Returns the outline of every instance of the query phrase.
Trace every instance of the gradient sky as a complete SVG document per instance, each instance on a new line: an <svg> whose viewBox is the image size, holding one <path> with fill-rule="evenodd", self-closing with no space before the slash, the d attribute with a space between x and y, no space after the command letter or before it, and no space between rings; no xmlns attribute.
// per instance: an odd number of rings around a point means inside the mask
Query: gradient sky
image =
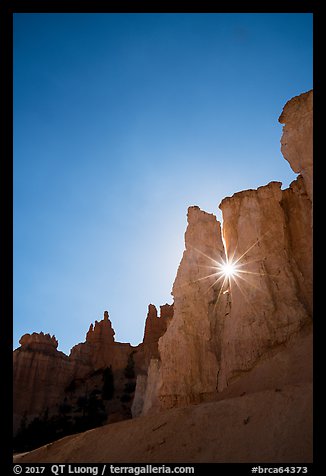
<svg viewBox="0 0 326 476"><path fill-rule="evenodd" d="M56 334L60 349L67 354L72 346L84 340L90 323L102 318L104 310L108 310L118 341L137 344L142 340L148 304L172 303L171 291L183 250L188 206L196 205L222 219L218 206L223 198L239 191L264 185L273 180L281 181L284 189L296 176L280 153L281 126L277 120L287 100L312 88L312 14L14 14L14 348L24 333L41 332Z"/></svg>

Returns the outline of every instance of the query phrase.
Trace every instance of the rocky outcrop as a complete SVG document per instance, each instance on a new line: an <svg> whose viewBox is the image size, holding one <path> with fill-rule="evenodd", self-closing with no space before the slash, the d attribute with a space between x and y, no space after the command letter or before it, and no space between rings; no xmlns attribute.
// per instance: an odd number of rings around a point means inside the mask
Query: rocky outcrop
<svg viewBox="0 0 326 476"><path fill-rule="evenodd" d="M299 185L297 180L292 186L290 194L282 192L280 183L273 182L263 187L238 193L232 197L223 200L220 206L224 217L223 233L227 254L237 261L239 269L231 284L229 315L224 319L221 337L221 367L219 377L219 390L223 389L242 372L250 370L268 350L285 342L311 321L312 311L309 301L311 290L311 272L307 261L298 265L299 253L307 257L311 249L309 216L310 212L307 195L298 193ZM289 210L293 206L297 213L289 218ZM298 242L293 243L292 236L294 229ZM302 294L304 287L308 289Z"/></svg>
<svg viewBox="0 0 326 476"><path fill-rule="evenodd" d="M26 334L20 340L21 347L14 351L13 355L14 381L14 434L19 428L23 420L25 425L36 417L43 418L44 414L51 415L58 414L61 404L72 406L80 398L86 398L92 391L102 387L103 383L103 371L107 368L111 368L113 375L116 394L120 398L123 394L126 382L124 371L128 364L128 359L134 348L128 343L114 342L114 332L106 310L102 321L95 321L95 325L91 324L86 336L86 341L73 347L68 358L64 353L57 351L58 342L54 336L34 333L32 335ZM125 411L121 411L120 405L110 403L110 412L115 414L114 418L119 420L118 413L125 415ZM128 400L125 405L132 399L128 394Z"/></svg>
<svg viewBox="0 0 326 476"><path fill-rule="evenodd" d="M167 304L160 306L160 315L159 317L156 308L152 303L148 307L148 312L145 324L143 343L145 345L153 343L157 343L159 339L165 332L167 328L168 324L173 316L173 304L171 305Z"/></svg>
<svg viewBox="0 0 326 476"><path fill-rule="evenodd" d="M174 306L167 304L160 306L160 315L158 315L157 309L152 303L148 307L148 312L145 323L143 341L137 348L137 352L135 355L135 361L140 373L147 373L151 358L159 358L158 346L158 342L161 336L163 336L170 323L174 313Z"/></svg>
<svg viewBox="0 0 326 476"><path fill-rule="evenodd" d="M54 335L50 337L50 334L44 334L43 332L37 333L34 332L33 334L26 334L22 336L19 342L24 350L32 350L52 354L58 346L58 342Z"/></svg>
<svg viewBox="0 0 326 476"><path fill-rule="evenodd" d="M303 173L285 190L281 191L281 182L272 182L255 190L245 190L223 200L220 205L223 216L223 230L221 238L220 227L214 216L201 211L197 206L188 209L188 226L185 237L186 247L173 288L174 302L174 319L159 343L160 358L151 368L144 399L143 414L161 409L217 398L218 394L268 356L272 350L280 350L283 344L299 335L312 321L312 224L311 220L312 174L312 91L295 98L287 103L280 118L283 124L282 151L295 171ZM222 261L233 262L236 268L234 276L229 277L220 273L220 265Z"/></svg>
<svg viewBox="0 0 326 476"><path fill-rule="evenodd" d="M313 272L312 261L313 240L312 225L312 204L306 189L303 177L299 175L297 179L293 181L288 189L282 191L282 196L281 205L284 212L286 227L287 252L290 260L290 265L298 287L297 293L309 314L312 315L313 283L312 270Z"/></svg>
<svg viewBox="0 0 326 476"><path fill-rule="evenodd" d="M91 323L89 330L86 335L86 342L89 344L98 345L102 347L113 344L114 342L114 337L115 333L112 327L112 323L109 319L108 311L104 311L104 316L103 320L99 322L95 320L95 327Z"/></svg>
<svg viewBox="0 0 326 476"><path fill-rule="evenodd" d="M150 364L152 360L152 368L155 361L159 358L158 343L160 337L164 335L168 326L170 323L174 313L174 305L167 304L160 306L160 316L158 316L157 308L152 303L148 307L148 312L145 324L143 342L138 346L134 357L137 371L137 378L134 398L131 409L133 417L139 416L142 411L147 387L147 382Z"/></svg>
<svg viewBox="0 0 326 476"><path fill-rule="evenodd" d="M20 426L23 417L26 423L38 416L43 415L46 409L55 407L57 403L61 401L62 395L66 386L71 378L71 364L69 358L64 354L56 349L58 344L56 337L41 333L25 334L20 340L21 347L14 351L13 356L13 392L14 396L13 405L13 414L14 434Z"/></svg>
<svg viewBox="0 0 326 476"><path fill-rule="evenodd" d="M225 259L220 227L219 223L214 215L205 212L196 207L190 207L188 211L188 226L185 236L186 249L179 267L173 288L174 306L174 317L163 337L159 341L160 365L151 365L149 375L147 395L151 400L151 404L145 399L145 408L154 408L158 406L168 408L177 405L185 405L209 398L216 392L219 368L218 349L216 345L218 330L215 320L215 316L225 299L221 292L221 282L218 281L216 264ZM153 394L154 386L158 393L156 402Z"/></svg>
<svg viewBox="0 0 326 476"><path fill-rule="evenodd" d="M95 325L91 324L89 330L86 335L86 339L85 343L78 344L71 349L70 356L73 361L78 362L78 366L80 362L94 370L111 366L116 370L122 370L127 364L128 357L134 348L128 343L123 343L115 342L114 337L115 334L107 311L105 311L103 320L99 321L95 321Z"/></svg>
<svg viewBox="0 0 326 476"><path fill-rule="evenodd" d="M87 401L97 395L97 402L101 403L101 395L105 395L101 409L108 414L108 423L131 417L130 409L133 399L137 374L146 376L150 359L158 357L157 341L164 333L173 314L173 305L164 304L161 308L161 314L158 318L155 306L150 304L144 334L144 342L135 348L128 343L116 342L114 338L115 333L106 310L103 319L90 325L85 341L73 347L69 356L57 350L58 342L55 337L42 333L25 334L20 340L21 346L13 352L14 386L14 435L22 425L28 425L35 417L40 419L57 416L64 409L71 408L66 417L73 421L80 411L85 412L80 406L81 401ZM112 389L103 392L105 386L112 385ZM113 381L108 385L108 371ZM105 401L106 395L112 390L112 395Z"/></svg>
<svg viewBox="0 0 326 476"><path fill-rule="evenodd" d="M284 125L281 140L281 150L283 155L290 165L293 171L302 175L307 193L310 200L312 201L313 185L313 92L312 90L293 98L287 102L283 109L282 113L279 118L279 122Z"/></svg>

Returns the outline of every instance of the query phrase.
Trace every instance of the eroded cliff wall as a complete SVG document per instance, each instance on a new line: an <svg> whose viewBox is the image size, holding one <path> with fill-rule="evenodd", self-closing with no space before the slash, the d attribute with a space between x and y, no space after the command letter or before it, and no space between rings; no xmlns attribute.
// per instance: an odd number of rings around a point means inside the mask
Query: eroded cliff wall
<svg viewBox="0 0 326 476"><path fill-rule="evenodd" d="M284 157L289 163L293 171L302 175L308 197L312 202L313 186L313 92L312 90L295 97L289 100L284 107L279 119L280 124L284 124L281 139L281 150Z"/></svg>
<svg viewBox="0 0 326 476"><path fill-rule="evenodd" d="M218 332L215 321L215 316L220 308L220 303L225 301L225 297L221 293L221 283L216 283L216 262L225 259L220 224L214 215L205 212L196 207L189 207L188 212L188 226L185 235L185 243L186 247L177 274L173 287L174 307L174 317L164 337L159 340L160 365L156 383L161 407L168 408L177 404L182 404L186 405L204 400L216 392L219 367L219 350L217 346L215 337ZM155 372L152 366L151 375Z"/></svg>
<svg viewBox="0 0 326 476"><path fill-rule="evenodd" d="M13 420L14 434L20 426L22 419L26 417L26 423L36 417L40 416L47 408L54 407L61 399L65 388L72 376L71 369L71 363L68 356L57 350L58 343L54 336L48 334L39 333L25 334L20 340L21 347L15 350L13 354Z"/></svg>
<svg viewBox="0 0 326 476"><path fill-rule="evenodd" d="M128 343L116 342L114 338L115 333L106 310L103 319L90 325L85 342L75 345L68 356L57 350L58 342L55 337L42 333L25 334L20 340L21 346L13 352L13 402L14 412L13 419L14 435L23 425L27 425L35 418L42 420L63 414L67 420L81 419L87 410L86 403L91 404L93 413L95 409L94 398L96 398L98 412L102 418L101 412L106 412L108 423L131 417L130 409L133 399L137 374L146 375L150 360L158 357L158 340L164 333L173 314L173 305L164 304L161 308L161 315L157 316L156 306L150 305L145 327L143 342L135 348Z"/></svg>
<svg viewBox="0 0 326 476"><path fill-rule="evenodd" d="M220 205L223 216L223 239L216 218L194 207L188 209L188 226L185 237L186 247L173 288L174 302L174 319L159 343L160 358L151 363L144 399L143 414L153 411L215 398L235 380L280 349L282 345L304 332L311 324L312 312L312 90L292 99L286 104L279 121L284 124L281 142L281 150L295 172L300 174L287 190L281 190L281 182L272 182L255 190L245 190L223 200ZM235 275L228 279L222 279L217 265L227 258L237 266Z"/></svg>
<svg viewBox="0 0 326 476"><path fill-rule="evenodd" d="M298 264L296 257L299 242L302 247L302 253L308 255L311 231L309 220L310 212L307 199L307 194L298 192L298 181L291 185L291 192L285 194L281 189L281 183L273 182L256 190L244 191L222 201L221 206L224 222L223 231L227 254L237 261L238 271L232 280L230 296L230 312L224 320L221 338L221 367L219 377L219 390L223 390L231 381L243 372L250 370L268 350L285 342L311 321L312 313L310 297L311 289L311 270L307 267L307 274L303 275L304 263ZM292 206L297 212L290 217L289 210ZM297 243L291 237L294 226Z"/></svg>

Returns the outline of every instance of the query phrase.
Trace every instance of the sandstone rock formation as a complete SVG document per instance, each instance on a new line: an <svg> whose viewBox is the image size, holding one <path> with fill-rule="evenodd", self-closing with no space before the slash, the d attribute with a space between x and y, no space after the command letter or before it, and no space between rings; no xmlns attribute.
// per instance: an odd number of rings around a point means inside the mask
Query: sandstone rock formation
<svg viewBox="0 0 326 476"><path fill-rule="evenodd" d="M146 389L148 372L151 360L159 359L158 342L159 338L165 333L167 328L170 323L174 313L174 306L167 304L160 306L160 315L159 317L156 308L152 303L148 307L148 312L145 324L143 342L136 348L135 361L137 372L137 379L135 393L133 403L131 408L133 417L138 416L142 412Z"/></svg>
<svg viewBox="0 0 326 476"><path fill-rule="evenodd" d="M148 307L148 312L146 320L143 340L143 344L157 343L159 339L165 332L170 319L173 317L173 305L167 304L160 306L160 315L159 317L156 308L152 303Z"/></svg>
<svg viewBox="0 0 326 476"><path fill-rule="evenodd" d="M108 315L108 311L104 311L104 319L99 322L95 320L95 325L91 324L89 330L86 335L86 339L85 343L78 344L71 349L70 355L71 359L80 362L82 362L94 370L110 366L115 369L123 369L126 365L129 354L132 352L133 348L129 343L121 343L115 342L114 337L115 333Z"/></svg>
<svg viewBox="0 0 326 476"><path fill-rule="evenodd" d="M282 113L279 118L279 123L284 124L281 142L281 150L283 155L290 165L293 171L302 175L305 185L306 191L310 200L312 201L313 181L313 92L312 90L293 98L287 102L283 109Z"/></svg>
<svg viewBox="0 0 326 476"><path fill-rule="evenodd" d="M218 396L220 400L182 408L175 408L151 415L105 426L79 435L73 435L45 446L25 455L14 458L15 463L76 463L80 462L145 463L207 463L212 462L221 463L307 463L312 461L312 335L308 333L295 341L284 344L282 350L259 364Z"/></svg>
<svg viewBox="0 0 326 476"><path fill-rule="evenodd" d="M19 342L22 348L32 350L39 351L43 351L46 353L50 353L54 351L58 346L58 342L54 335L50 337L50 334L44 334L43 332L37 333L34 332L32 335L28 334L23 335Z"/></svg>
<svg viewBox="0 0 326 476"><path fill-rule="evenodd" d="M160 367L154 364L150 367L149 389L151 395L155 386L158 390L158 397L163 407L170 407L176 404L188 404L200 401L215 393L217 386L217 378L219 369L218 358L214 343L215 327L214 316L221 303L217 303L218 297L224 302L225 298L221 294L219 285L213 286L216 279L216 262L225 259L219 223L214 215L205 212L196 207L191 207L188 211L188 226L185 236L186 248L173 286L174 306L174 317L163 338L159 339ZM159 376L154 375L159 367Z"/></svg>
<svg viewBox="0 0 326 476"><path fill-rule="evenodd" d="M85 342L78 344L72 348L69 356L57 350L58 342L55 337L42 333L25 334L20 340L21 346L13 352L14 386L14 434L16 434L22 424L27 425L35 418L43 418L45 414L50 417L58 414L62 406L72 409L72 413L78 414L78 402L82 399L89 398L93 392L100 395L106 369L111 369L114 382L114 396L110 401L104 402L108 415L108 422L117 421L131 416L130 409L132 403L136 378L137 374L146 374L150 359L158 357L157 341L165 332L167 324L173 315L173 306L167 304L161 307L161 316L157 317L156 306L150 305L145 327L144 342L135 348L128 343L116 342L114 338L115 334L107 311L104 312L104 318L90 325ZM126 377L126 369L129 369L129 373Z"/></svg>
<svg viewBox="0 0 326 476"><path fill-rule="evenodd" d="M230 314L224 321L222 334L221 367L219 378L219 391L242 372L250 370L268 350L285 342L311 321L312 310L308 295L311 291L311 269L307 266L307 275L301 274L305 269L294 257L298 248L297 243L291 239L291 224L296 228L296 236L302 247L300 251L306 255L311 253L311 228L308 218L310 214L309 204L306 194L293 193L284 200L280 183L273 182L264 187L235 194L232 198L224 199L220 205L224 220L223 231L227 254L239 260L239 274L232 284ZM298 213L289 219L289 207L294 207ZM292 191L298 188L296 181L292 186ZM305 289L306 296L300 291Z"/></svg>
<svg viewBox="0 0 326 476"><path fill-rule="evenodd" d="M174 306L167 304L160 306L160 315L158 315L157 309L152 303L148 307L148 312L145 323L143 342L136 348L137 352L135 355L135 361L140 373L146 373L151 359L159 357L158 348L158 342L161 336L165 333L167 328L170 323L174 313Z"/></svg>
<svg viewBox="0 0 326 476"><path fill-rule="evenodd" d="M27 422L40 415L48 408L53 407L60 401L65 387L68 383L71 377L71 364L69 358L63 353L56 350L58 343L55 337L42 333L25 334L20 340L21 347L15 350L13 354L13 388L14 398L13 403L14 409L13 420L15 433L19 427L23 417L26 416Z"/></svg>
<svg viewBox="0 0 326 476"><path fill-rule="evenodd" d="M23 394L19 394L19 415L25 407L32 415L44 408L46 388L56 387L52 404L58 399L63 383L72 378L94 383L99 370L110 367L119 382L120 395L124 387L124 368L132 366L132 384L137 383L132 408L133 421L114 424L77 437L70 437L20 458L20 462L78 462L82 461L141 462L308 462L312 460L312 147L312 106L313 92L309 91L287 102L279 119L284 124L280 150L294 171L300 175L283 191L279 182L272 182L257 189L239 192L222 200L220 206L223 216L223 228L213 215L192 206L188 210L188 224L185 236L185 249L173 287L174 305L161 306L160 317L154 305L149 305L143 342L135 348L114 341L114 333L107 312L102 321L90 326L85 342L74 347L68 357L56 350L57 342L54 337L35 334L23 336L20 349L14 351L15 385L19 390L22 381L32 396L35 385L37 405L30 397L23 406ZM234 275L226 275L222 268L223 263L234 263ZM58 368L60 375L47 376Z"/></svg>
<svg viewBox="0 0 326 476"><path fill-rule="evenodd" d="M210 398L217 398L219 393L243 374L253 368L273 350L296 336L312 322L312 242L311 203L312 151L311 145L312 129L312 91L293 99L287 103L279 121L285 122L282 139L282 150L293 169L302 173L287 190L281 190L281 182L272 182L255 190L242 191L222 200L220 206L223 216L223 238L221 237L220 226L214 217L192 206L188 211L188 226L185 237L186 247L173 288L174 302L174 319L159 343L160 359L153 362L145 393L143 413L201 401ZM224 253L229 261L233 261L238 267L236 275L230 279L218 280L218 263L226 259ZM204 277L213 274L209 279Z"/></svg>

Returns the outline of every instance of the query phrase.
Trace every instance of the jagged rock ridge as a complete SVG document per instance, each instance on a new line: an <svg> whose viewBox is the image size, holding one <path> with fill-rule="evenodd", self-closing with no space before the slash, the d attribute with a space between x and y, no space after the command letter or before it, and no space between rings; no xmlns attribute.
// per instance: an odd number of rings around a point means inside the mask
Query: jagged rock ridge
<svg viewBox="0 0 326 476"><path fill-rule="evenodd" d="M14 379L13 383L14 397L13 403L14 411L14 435L37 419L42 421L49 418L53 421L62 417L75 422L83 417L87 411L86 402L90 405L90 412L99 414L99 419L92 418L89 425L115 421L131 417L130 409L133 399L136 375L146 374L150 359L158 356L157 341L166 330L167 324L173 315L173 305L164 304L161 308L161 317L157 316L156 306L150 305L145 327L143 343L135 347L127 343L116 342L114 338L115 333L106 310L103 319L90 325L85 342L75 345L68 356L57 350L58 342L55 336L42 333L25 334L20 340L20 347L13 352L13 361ZM83 429L83 425L73 425L70 430ZM112 386L111 390L107 391L108 387ZM104 380L111 379L111 383Z"/></svg>

